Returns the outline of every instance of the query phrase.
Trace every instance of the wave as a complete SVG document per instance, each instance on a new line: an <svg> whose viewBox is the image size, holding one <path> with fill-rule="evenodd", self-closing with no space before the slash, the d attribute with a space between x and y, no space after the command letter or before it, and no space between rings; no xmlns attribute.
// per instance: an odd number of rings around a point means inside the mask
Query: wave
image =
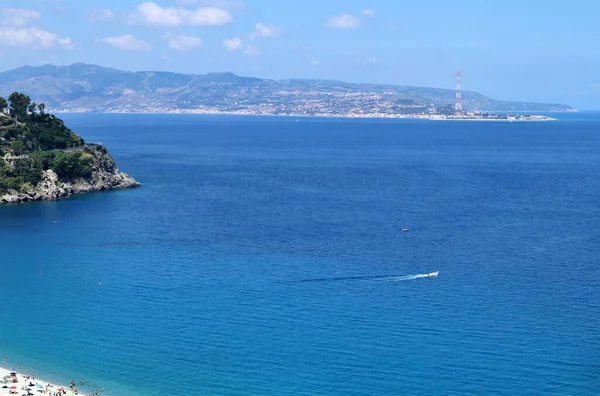
<svg viewBox="0 0 600 396"><path fill-rule="evenodd" d="M423 278L434 277L438 275L439 271L434 272L420 274L406 275L388 275L366 276L357 276L335 277L314 278L299 280L290 283L299 283L322 282L351 281L374 280L404 281L413 280Z"/></svg>

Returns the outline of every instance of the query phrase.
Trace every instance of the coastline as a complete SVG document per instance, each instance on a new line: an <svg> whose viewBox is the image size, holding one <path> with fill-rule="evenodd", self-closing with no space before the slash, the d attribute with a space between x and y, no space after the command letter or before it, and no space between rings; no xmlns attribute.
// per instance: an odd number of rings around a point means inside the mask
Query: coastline
<svg viewBox="0 0 600 396"><path fill-rule="evenodd" d="M36 201L51 201L68 198L75 194L122 189L138 188L142 185L129 175L119 170L113 158L104 146L97 145L95 150L91 151L90 155L94 162L92 169L91 176L87 179L82 178L71 181L61 181L57 173L50 169L42 171L41 179L36 185L29 185L27 189L18 191L13 189L0 194L0 205L7 204L15 204ZM76 149L83 151L87 145Z"/></svg>
<svg viewBox="0 0 600 396"><path fill-rule="evenodd" d="M18 204L30 202L45 201L55 201L69 198L74 195L78 194L116 190L129 189L141 187L141 184L125 173L120 172L115 174L111 174L107 177L103 174L97 177L99 179L104 177L101 183L90 182L85 180L79 180L73 183L69 182L59 182L57 175L51 170L43 171L43 179L39 184L26 191L20 191L10 190L6 193L0 195L0 205L11 204Z"/></svg>
<svg viewBox="0 0 600 396"><path fill-rule="evenodd" d="M583 326L585 333L570 336L570 325L540 337L536 329L547 319L544 303L563 305L560 293L548 301L534 300L535 306L519 312L519 305L540 290L495 252L512 242L523 252L550 233L591 243L561 244L566 260L581 251L593 274L594 241L586 239L585 215L594 208L594 200L582 198L578 210L561 210L573 204L573 190L593 195L586 173L597 163L593 143L596 125L593 121L514 125L487 123L452 123L307 119L220 117L80 115L67 120L78 126L88 122L113 126L87 134L114 147L116 156L130 144L148 138L122 165L127 171L132 158L142 158L143 172L135 175L149 184L147 189L71 201L60 205L30 205L2 210L5 256L4 289L6 294L4 338L11 366L64 386L82 377L109 389L102 396L202 395L238 393L273 395L279 390L317 389L327 393L421 393L442 394L448 389L477 394L476 381L485 395L501 388L517 394L567 389L565 396L594 393L594 383L582 382L581 364L555 364L566 353L589 361L595 359L592 342L600 318L583 310L557 310L557 319L580 323L593 316L597 326ZM480 281L493 288L500 282L530 287L508 298L504 286L482 303L515 310L514 321L504 321L505 315L473 315L469 308L459 317L451 308L483 294L477 281L454 294L456 283L481 276L480 267L472 276L428 249L416 249L414 262L396 260L414 241L443 239L444 253L464 257L464 238L486 237L473 245L469 265L497 257L498 274ZM408 273L437 259L441 277L407 282L348 281L289 283L310 278ZM447 373L445 365L429 364L441 358L433 343L447 346L447 355L458 356L473 381L466 385ZM568 263L540 279L553 287L557 281L574 301L594 293L594 283L582 278L575 295L560 279L573 265ZM554 206L561 218L528 230L512 220L538 222L540 203ZM521 334L514 349L480 336L490 325L496 334ZM548 188L545 166L567 183L567 188ZM456 328L450 333L429 334L426 329L443 320ZM509 363L528 343L534 354L517 366ZM481 342L467 352L458 340L465 334ZM547 343L567 338L569 349L547 349ZM244 210L271 197L277 200L256 212ZM340 364L345 372L332 381L328 368ZM506 225L498 221L499 208L511 208ZM395 320L402 307L401 315L419 326L405 326ZM524 180L528 191L506 191L507 184L518 186ZM358 328L338 325L349 317L358 319ZM476 365L487 352L493 353L492 364ZM536 274L536 261L527 259L525 271ZM247 182L269 189L268 195L258 194ZM329 228L310 216L325 213ZM362 375L365 366L381 372L379 376ZM395 349L384 354L374 338ZM202 216L190 216L186 208L200 208ZM351 187L346 196L339 195L340 183ZM454 226L457 236L439 236ZM366 221L375 214L383 226ZM276 227L266 233L255 225L264 225ZM248 124L261 131L261 135L249 133ZM420 215L432 201L430 215ZM407 351L419 351L417 357L403 355ZM315 128L304 138L302 129ZM563 173L566 164L572 164L572 171ZM472 186L486 188L484 196ZM201 127L214 129L198 135ZM163 176L185 174L184 179ZM177 225L167 233L164 225ZM324 323L316 333L315 323ZM297 242L308 237L306 246Z"/></svg>
<svg viewBox="0 0 600 396"><path fill-rule="evenodd" d="M505 119L490 117L473 116L473 117L466 116L462 117L439 115L417 114L386 114L382 113L364 114L330 114L326 113L318 114L282 114L260 113L254 113L230 111L210 111L195 109L185 109L150 111L123 111L117 110L97 112L86 109L70 109L62 110L54 109L53 112L57 114L87 114L91 113L108 114L136 114L140 115L145 114L168 115L176 114L179 115L214 115L247 116L282 117L305 118L345 118L368 119L397 119L420 120L445 121L487 121L510 122L525 122L556 121L556 118L539 115L519 115Z"/></svg>
<svg viewBox="0 0 600 396"><path fill-rule="evenodd" d="M85 395L94 395L102 390L97 391L84 389L77 389L76 385L72 390L70 387L43 380L37 377L33 374L18 372L5 367L0 367L0 377L2 377L0 388L0 396L28 395L45 395L49 396L58 395L66 396ZM17 375L11 375L11 373L16 374Z"/></svg>

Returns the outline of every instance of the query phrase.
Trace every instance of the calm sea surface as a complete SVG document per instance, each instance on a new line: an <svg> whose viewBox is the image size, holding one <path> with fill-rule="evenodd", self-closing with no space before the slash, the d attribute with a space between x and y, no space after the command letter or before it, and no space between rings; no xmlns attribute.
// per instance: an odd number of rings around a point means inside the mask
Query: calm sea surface
<svg viewBox="0 0 600 396"><path fill-rule="evenodd" d="M82 378L110 390L111 395L511 395L598 395L600 384L600 114L581 113L550 123L444 122L292 118L134 115L65 115L66 123L88 140L106 143L122 168L144 184L142 189L81 195L70 200L0 207L0 293L1 297L0 351L16 369L34 369L38 376L64 383ZM440 270L438 277L412 279L405 277Z"/></svg>

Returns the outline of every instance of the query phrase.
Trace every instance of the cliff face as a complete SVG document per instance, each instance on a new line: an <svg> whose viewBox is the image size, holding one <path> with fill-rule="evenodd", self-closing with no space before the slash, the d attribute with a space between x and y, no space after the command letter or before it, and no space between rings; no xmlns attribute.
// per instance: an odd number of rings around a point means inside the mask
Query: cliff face
<svg viewBox="0 0 600 396"><path fill-rule="evenodd" d="M105 147L97 145L90 149L89 147L71 150L71 152L78 150L85 151L92 158L91 173L89 177L85 178L80 178L70 181L61 181L56 172L51 169L44 170L40 181L34 185L27 185L19 191L11 190L0 196L0 203L17 203L42 200L55 200L65 198L77 193L111 190L109 189L132 188L140 187L141 184L126 174L119 171L114 160Z"/></svg>

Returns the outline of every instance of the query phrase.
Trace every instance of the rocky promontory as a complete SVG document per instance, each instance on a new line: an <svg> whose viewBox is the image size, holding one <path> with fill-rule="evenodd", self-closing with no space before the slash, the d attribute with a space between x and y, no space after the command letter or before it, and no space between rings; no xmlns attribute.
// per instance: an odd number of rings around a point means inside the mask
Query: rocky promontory
<svg viewBox="0 0 600 396"><path fill-rule="evenodd" d="M41 200L56 200L66 198L74 194L87 192L104 191L112 189L135 188L140 187L141 184L125 173L119 171L114 160L104 146L96 145L87 145L81 148L82 151L91 155L93 159L93 163L91 173L88 178L81 178L71 181L62 181L56 172L52 169L43 170L39 182L33 185L30 184L18 190L12 189L0 195L0 203L17 203Z"/></svg>
<svg viewBox="0 0 600 396"><path fill-rule="evenodd" d="M83 139L67 128L61 120L50 114L44 112L45 106L32 103L28 96L14 92L9 98L10 108L5 99L0 97L0 203L17 203L42 200L55 200L65 198L78 193L137 187L142 185L127 174L120 171L106 147L100 144L85 143Z"/></svg>

